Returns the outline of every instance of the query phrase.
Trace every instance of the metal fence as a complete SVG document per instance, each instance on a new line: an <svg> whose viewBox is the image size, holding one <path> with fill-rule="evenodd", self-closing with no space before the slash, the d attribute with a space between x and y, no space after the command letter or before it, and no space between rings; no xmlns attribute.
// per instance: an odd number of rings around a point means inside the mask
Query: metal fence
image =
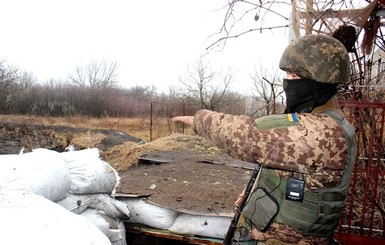
<svg viewBox="0 0 385 245"><path fill-rule="evenodd" d="M362 237L379 238L384 240L385 196L385 161L384 142L385 138L384 133L385 107L385 103L378 101L360 100L362 101L341 101L341 105L350 121L356 127L357 145L357 152L356 161L350 185L350 189L345 207L342 213L338 232L344 234L358 235Z"/></svg>
<svg viewBox="0 0 385 245"><path fill-rule="evenodd" d="M193 115L198 108L194 107L193 105L189 105L184 103L177 103L155 102L151 102L150 121L150 141L163 137L170 135L172 133L184 133L185 126L181 124L179 125L173 125L171 119L176 116Z"/></svg>

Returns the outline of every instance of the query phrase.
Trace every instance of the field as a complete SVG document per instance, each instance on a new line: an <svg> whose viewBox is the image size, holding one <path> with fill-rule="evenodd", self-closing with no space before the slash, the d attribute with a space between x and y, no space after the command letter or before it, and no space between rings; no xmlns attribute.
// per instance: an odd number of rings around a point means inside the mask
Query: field
<svg viewBox="0 0 385 245"><path fill-rule="evenodd" d="M15 115L0 115L0 123L2 123L0 134L2 153L18 153L22 148L29 150L34 148L41 147L52 149L64 150L70 144L76 146L78 149L96 147L101 151L101 156L107 160L118 170L125 170L130 166L136 164L138 155L143 154L152 148L168 150L180 147L187 142L184 140L175 140L176 137L167 137L182 131L179 125L172 124L170 119L160 119L158 118L151 123L149 118L93 118L80 116L68 117L46 117ZM193 135L191 128L182 130L187 135ZM3 152L7 147L12 147L8 152ZM152 138L151 144L141 145L145 142L149 142Z"/></svg>
<svg viewBox="0 0 385 245"><path fill-rule="evenodd" d="M12 115L0 115L0 122L4 122L31 125L60 126L67 126L77 128L103 129L119 131L150 142L150 118L112 118L108 117L98 118L94 118L81 116L63 117L52 117L48 116L44 117L40 116ZM176 126L171 124L170 119L158 119L153 121L153 133L157 139L161 135L169 135L174 128L176 131Z"/></svg>

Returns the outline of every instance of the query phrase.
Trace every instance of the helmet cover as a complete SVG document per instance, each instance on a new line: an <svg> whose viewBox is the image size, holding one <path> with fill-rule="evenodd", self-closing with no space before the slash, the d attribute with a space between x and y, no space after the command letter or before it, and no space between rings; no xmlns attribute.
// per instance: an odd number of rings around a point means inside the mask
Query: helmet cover
<svg viewBox="0 0 385 245"><path fill-rule="evenodd" d="M302 78L309 78L322 83L329 83L333 84L340 83L346 83L349 81L350 73L350 66L349 55L346 49L342 43L336 39L330 36L322 34L313 34L298 38L289 44L282 54L279 65L280 69L285 70L283 71L294 73Z"/></svg>

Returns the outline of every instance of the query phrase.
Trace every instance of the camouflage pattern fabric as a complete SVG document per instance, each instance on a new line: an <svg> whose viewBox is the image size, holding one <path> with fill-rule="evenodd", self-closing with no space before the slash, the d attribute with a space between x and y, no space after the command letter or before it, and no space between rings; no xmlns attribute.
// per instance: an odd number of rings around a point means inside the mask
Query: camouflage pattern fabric
<svg viewBox="0 0 385 245"><path fill-rule="evenodd" d="M350 73L350 66L349 55L344 45L336 39L327 35L318 34L314 34L297 38L286 48L281 57L279 66L282 70L294 73L303 78L310 78L319 82L328 83L346 83L349 81Z"/></svg>
<svg viewBox="0 0 385 245"><path fill-rule="evenodd" d="M328 238L314 237L305 236L299 233L293 229L286 225L281 224L277 223L273 223L268 231L263 233L252 227L249 221L241 215L241 216L237 225L237 230L234 236L234 241L255 240L262 241L266 241L266 244L276 244L287 245L294 244L309 245L313 244L322 245L327 245L329 242Z"/></svg>
<svg viewBox="0 0 385 245"><path fill-rule="evenodd" d="M286 177L291 170L305 175L305 189L310 190L335 186L341 179L346 163L348 153L343 131L334 119L324 114L289 114L268 116L255 120L254 118L243 115L238 116L205 110L200 110L194 115L193 129L199 135L209 140L226 151L230 156L249 162L257 162L261 165L277 169L277 174ZM302 235L286 225L273 223L267 232L263 233L253 229L250 235L252 239L263 241L274 238L286 243L303 244L328 244L328 238L311 237ZM241 237L248 233L242 232Z"/></svg>
<svg viewBox="0 0 385 245"><path fill-rule="evenodd" d="M273 223L268 231L264 233L257 231L259 230L253 229L250 233L250 238L256 240L264 241L268 241L272 239L276 240L276 244L279 241L284 243L281 244L293 244L310 245L314 244L321 245L326 245L329 243L328 238L314 237L305 236L297 232L293 229L286 225L275 223Z"/></svg>
<svg viewBox="0 0 385 245"><path fill-rule="evenodd" d="M294 114L298 120L291 122L287 115L291 114L269 116L255 120L250 117L242 115L238 116L214 112L207 110L200 110L195 114L193 127L194 131L199 135L209 140L226 151L230 155L235 158L250 162L254 162L258 161L261 165L277 169L297 172L305 174L306 189L316 189L334 186L341 178L346 164L347 154L347 147L342 129L335 120L328 116L323 114ZM279 175L286 175L281 171L277 171ZM270 129L268 125L274 125Z"/></svg>

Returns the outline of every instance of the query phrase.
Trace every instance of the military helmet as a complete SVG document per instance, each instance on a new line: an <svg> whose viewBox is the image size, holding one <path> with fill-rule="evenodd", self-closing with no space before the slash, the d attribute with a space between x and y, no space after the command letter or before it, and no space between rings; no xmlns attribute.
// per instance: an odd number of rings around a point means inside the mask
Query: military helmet
<svg viewBox="0 0 385 245"><path fill-rule="evenodd" d="M324 83L329 83L333 84L340 83L346 83L349 81L350 71L350 64L348 52L342 43L336 39L330 36L322 34L313 34L298 38L289 44L283 53L280 60L279 66L282 70L296 74L302 78L309 78Z"/></svg>

